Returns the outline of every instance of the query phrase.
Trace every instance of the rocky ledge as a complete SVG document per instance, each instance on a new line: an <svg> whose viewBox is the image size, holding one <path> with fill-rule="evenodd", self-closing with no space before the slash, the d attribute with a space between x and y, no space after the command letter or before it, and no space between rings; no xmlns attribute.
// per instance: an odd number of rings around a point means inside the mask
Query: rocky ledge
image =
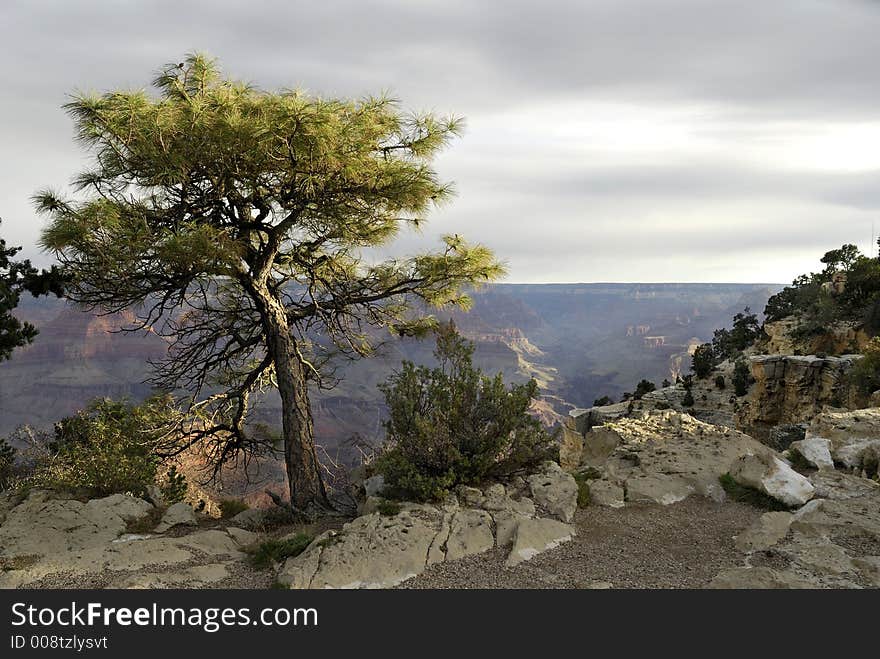
<svg viewBox="0 0 880 659"><path fill-rule="evenodd" d="M330 530L316 538L302 554L286 561L278 573L278 583L294 588L388 588L420 574L429 566L486 552L497 547L509 548L506 562L508 566L514 566L572 539L576 529L571 525L577 505L577 486L574 479L554 463L548 463L541 472L504 484L496 483L483 489L462 487L444 503L437 505L403 503L400 511L389 515L370 511L378 506L378 499L368 499L364 507L367 513L348 523L340 531Z"/></svg>

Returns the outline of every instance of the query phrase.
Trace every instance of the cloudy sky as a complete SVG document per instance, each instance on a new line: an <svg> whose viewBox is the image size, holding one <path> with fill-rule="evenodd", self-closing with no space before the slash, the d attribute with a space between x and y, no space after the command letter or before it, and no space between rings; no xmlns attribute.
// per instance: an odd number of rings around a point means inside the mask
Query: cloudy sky
<svg viewBox="0 0 880 659"><path fill-rule="evenodd" d="M880 234L880 2L865 0L581 0L536 2L461 0L185 1L4 0L0 6L3 101L0 105L0 212L3 236L43 263L48 259L33 247L42 222L32 211L28 197L41 186L63 188L87 157L73 141L71 123L60 107L69 91L145 87L158 67L196 49L218 57L228 73L266 88L299 86L322 95L358 96L390 89L406 107L464 115L467 131L436 163L442 175L456 182L458 196L452 204L434 213L424 234L403 236L399 249L412 251L434 244L439 233L454 232L489 245L507 262L513 282L640 281L717 281L788 282L797 274L817 267L818 255L847 241L869 250L873 219Z"/></svg>

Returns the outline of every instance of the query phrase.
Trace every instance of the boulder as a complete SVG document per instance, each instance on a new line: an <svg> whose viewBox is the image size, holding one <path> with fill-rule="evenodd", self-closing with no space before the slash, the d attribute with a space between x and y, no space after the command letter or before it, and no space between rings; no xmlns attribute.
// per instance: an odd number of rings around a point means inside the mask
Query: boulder
<svg viewBox="0 0 880 659"><path fill-rule="evenodd" d="M832 452L833 460L847 468L854 470L871 470L876 472L878 461L880 457L880 439L854 439L850 441L838 443Z"/></svg>
<svg viewBox="0 0 880 659"><path fill-rule="evenodd" d="M735 546L740 550L745 552L764 551L775 545L787 535L794 515L787 512L769 512L764 514L750 527L741 534L735 538Z"/></svg>
<svg viewBox="0 0 880 659"><path fill-rule="evenodd" d="M176 526L198 526L198 520L195 513L190 505L185 502L179 502L172 505L167 509L158 525L154 528L156 533L163 533Z"/></svg>
<svg viewBox="0 0 880 659"><path fill-rule="evenodd" d="M615 483L602 479L589 481L590 495L591 503L594 505L605 506L613 508L622 508L625 504L625 493L623 488Z"/></svg>
<svg viewBox="0 0 880 659"><path fill-rule="evenodd" d="M642 476L636 476L626 480L626 500L631 502L652 503L658 503L664 505L669 505L681 501L694 492L695 488L679 476L668 474L650 474Z"/></svg>
<svg viewBox="0 0 880 659"><path fill-rule="evenodd" d="M487 511L473 509L460 509L454 513L450 522L450 529L448 538L446 542L445 560L453 560L484 552L494 547L495 541L492 531L492 517Z"/></svg>
<svg viewBox="0 0 880 659"><path fill-rule="evenodd" d="M542 552L553 548L572 539L575 534L574 527L556 520L543 518L545 519L524 519L519 522L514 536L513 545L506 561L507 566L514 566L524 561L529 560Z"/></svg>
<svg viewBox="0 0 880 659"><path fill-rule="evenodd" d="M35 490L23 501L9 511L3 524L0 528L0 556L43 556L60 554L70 550L79 550L108 544L126 531L126 522L140 518L153 509L152 505L145 501L126 495L115 495L82 503L81 501L52 499L47 492Z"/></svg>
<svg viewBox="0 0 880 659"><path fill-rule="evenodd" d="M265 525L268 515L266 510L257 508L250 508L237 514L229 520L238 527L250 530L260 529Z"/></svg>
<svg viewBox="0 0 880 659"><path fill-rule="evenodd" d="M789 450L798 453L811 465L819 469L834 469L834 464L831 453L831 444L830 440L818 437L811 437L799 441L795 441L790 444Z"/></svg>
<svg viewBox="0 0 880 659"><path fill-rule="evenodd" d="M880 492L880 484L874 481L838 471L826 471L817 472L811 475L809 479L815 490L815 497L823 499L842 500L860 497Z"/></svg>
<svg viewBox="0 0 880 659"><path fill-rule="evenodd" d="M419 574L425 569L429 550L440 529L442 515L437 509L429 506L422 506L388 517L376 514L362 516L345 525L341 531L317 540L299 556L287 560L278 575L279 582L292 588L388 588Z"/></svg>
<svg viewBox="0 0 880 659"><path fill-rule="evenodd" d="M730 474L737 483L760 491L790 507L803 505L813 497L815 490L809 480L795 471L785 462L768 451L757 454L745 455L736 461L730 470Z"/></svg>
<svg viewBox="0 0 880 659"><path fill-rule="evenodd" d="M548 462L541 473L531 475L528 479L529 486L535 503L563 522L569 522L573 520L577 507L578 488L575 480L571 475L563 471L557 463Z"/></svg>

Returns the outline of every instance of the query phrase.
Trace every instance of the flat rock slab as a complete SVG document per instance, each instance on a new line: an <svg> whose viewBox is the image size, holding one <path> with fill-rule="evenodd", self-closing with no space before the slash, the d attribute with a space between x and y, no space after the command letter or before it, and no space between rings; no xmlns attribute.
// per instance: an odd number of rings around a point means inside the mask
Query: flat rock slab
<svg viewBox="0 0 880 659"><path fill-rule="evenodd" d="M520 521L517 527L512 548L506 562L509 567L531 559L543 552L556 547L563 543L571 540L575 534L574 527L556 520L543 518L545 519L525 519Z"/></svg>
<svg viewBox="0 0 880 659"><path fill-rule="evenodd" d="M656 503L664 505L675 504L695 492L695 487L686 480L678 476L669 474L651 474L649 475L632 477L626 480L626 500L631 502L650 503Z"/></svg>
<svg viewBox="0 0 880 659"><path fill-rule="evenodd" d="M815 588L815 584L793 572L785 570L775 570L764 567L739 567L723 571L716 576L708 586L713 589L806 589Z"/></svg>
<svg viewBox="0 0 880 659"><path fill-rule="evenodd" d="M52 556L68 551L83 550L107 544L125 531L127 521L138 519L153 510L153 506L146 501L125 495L115 495L100 499L91 500L86 503L74 500L50 499L48 493L34 490L23 502L9 510L0 529L0 556L6 557L25 556Z"/></svg>
<svg viewBox="0 0 880 659"><path fill-rule="evenodd" d="M572 522L577 508L577 498L578 490L576 482L572 476L564 471L555 463L549 463L543 472L529 476L528 481L534 502L553 516L564 522Z"/></svg>
<svg viewBox="0 0 880 659"><path fill-rule="evenodd" d="M157 525L154 532L162 533L176 526L198 526L198 520L195 513L190 505L185 502L179 502L172 505L167 509L158 525Z"/></svg>
<svg viewBox="0 0 880 659"><path fill-rule="evenodd" d="M764 551L777 544L788 534L794 515L787 512L769 512L764 514L750 527L735 539L736 547L745 552Z"/></svg>

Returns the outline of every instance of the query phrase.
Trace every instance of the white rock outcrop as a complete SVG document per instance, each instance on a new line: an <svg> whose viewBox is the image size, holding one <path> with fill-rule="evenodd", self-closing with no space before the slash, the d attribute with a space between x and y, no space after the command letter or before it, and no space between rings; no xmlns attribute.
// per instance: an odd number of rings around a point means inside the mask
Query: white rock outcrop
<svg viewBox="0 0 880 659"><path fill-rule="evenodd" d="M811 465L819 469L834 469L834 463L831 453L831 443L828 439L817 437L810 437L803 440L792 442L788 451L793 451L799 454Z"/></svg>
<svg viewBox="0 0 880 659"><path fill-rule="evenodd" d="M784 504L791 507L803 505L813 497L815 489L808 479L795 471L784 461L772 453L764 452L758 454L746 455L735 462L730 471L731 476L739 484L756 489Z"/></svg>
<svg viewBox="0 0 880 659"><path fill-rule="evenodd" d="M497 547L510 547L507 564L515 565L571 539L575 534L575 528L559 519L573 519L577 503L577 488L573 478L550 462L541 472L527 479L528 491L533 497L522 496L522 491L496 483L483 490L472 487L457 488L456 496L439 505L421 505L404 503L400 512L389 517L372 511L348 523L339 531L330 531L317 538L303 553L286 561L278 573L278 582L292 588L389 588L419 574L432 565L482 553ZM540 510L561 518L538 517Z"/></svg>

